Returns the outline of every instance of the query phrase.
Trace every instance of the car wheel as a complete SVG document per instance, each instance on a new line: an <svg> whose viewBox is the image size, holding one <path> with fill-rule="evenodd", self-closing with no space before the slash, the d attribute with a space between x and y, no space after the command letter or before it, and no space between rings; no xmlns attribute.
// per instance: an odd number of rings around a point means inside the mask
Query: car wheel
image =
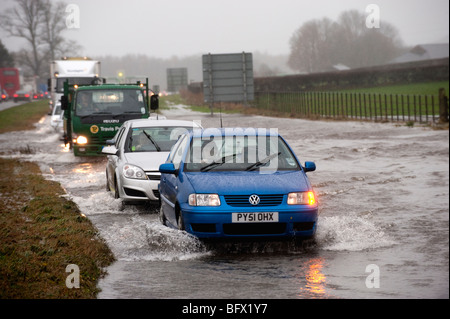
<svg viewBox="0 0 450 319"><path fill-rule="evenodd" d="M167 226L167 220L163 211L162 207L160 207L159 212L159 219L162 225Z"/></svg>
<svg viewBox="0 0 450 319"><path fill-rule="evenodd" d="M111 190L109 186L109 182L108 173L106 169L106 191L108 192L112 191Z"/></svg>
<svg viewBox="0 0 450 319"><path fill-rule="evenodd" d="M180 209L177 206L177 214L178 218L177 219L178 225L178 229L183 231L185 230L185 226L184 222L183 215Z"/></svg>
<svg viewBox="0 0 450 319"><path fill-rule="evenodd" d="M120 198L118 186L117 179L115 176L114 183L114 197L115 199L119 199Z"/></svg>

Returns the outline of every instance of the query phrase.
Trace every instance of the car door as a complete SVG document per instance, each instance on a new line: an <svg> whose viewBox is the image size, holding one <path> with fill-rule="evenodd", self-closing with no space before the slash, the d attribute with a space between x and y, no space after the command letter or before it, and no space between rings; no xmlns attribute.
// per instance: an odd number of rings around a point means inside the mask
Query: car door
<svg viewBox="0 0 450 319"><path fill-rule="evenodd" d="M122 148L124 144L124 141L123 141L127 134L123 134L127 128L124 126L122 126L114 137L115 143L114 145L119 152L119 156L115 155L108 155L107 158L107 172L108 184L110 188L114 189L114 180L115 172L119 163L120 155L122 151Z"/></svg>
<svg viewBox="0 0 450 319"><path fill-rule="evenodd" d="M178 184L178 174L163 174L160 186L161 199L161 203L164 213L171 224L177 225L175 208L177 200ZM172 163L177 171L180 167L182 158L189 140L188 136L184 135L175 145L166 163Z"/></svg>

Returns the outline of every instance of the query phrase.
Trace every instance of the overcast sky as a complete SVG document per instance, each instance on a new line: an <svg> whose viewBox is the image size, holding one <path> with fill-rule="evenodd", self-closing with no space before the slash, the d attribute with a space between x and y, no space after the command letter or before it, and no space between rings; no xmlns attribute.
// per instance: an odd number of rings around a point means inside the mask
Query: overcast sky
<svg viewBox="0 0 450 319"><path fill-rule="evenodd" d="M65 36L73 38L83 46L83 55L93 56L106 55L144 54L155 57L168 58L174 56L182 57L192 55L210 53L260 52L274 55L290 53L289 41L293 33L304 23L312 19L327 17L334 20L344 11L355 9L363 13L372 2L380 7L380 22L387 21L397 27L401 37L406 45L413 45L427 43L448 42L449 26L449 0L248 0L63 0L68 4L75 4L80 10L79 28L66 29ZM5 38L4 32L0 31L2 41L9 51L17 51L24 42L14 38ZM15 4L13 0L0 0L2 10Z"/></svg>

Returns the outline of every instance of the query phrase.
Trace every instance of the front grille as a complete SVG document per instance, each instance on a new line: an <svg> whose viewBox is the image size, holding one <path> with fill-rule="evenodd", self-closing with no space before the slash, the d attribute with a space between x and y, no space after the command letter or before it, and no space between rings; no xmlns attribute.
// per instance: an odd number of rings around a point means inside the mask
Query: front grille
<svg viewBox="0 0 450 319"><path fill-rule="evenodd" d="M147 171L145 172L149 180L151 180L160 181L161 175L159 172L149 171Z"/></svg>
<svg viewBox="0 0 450 319"><path fill-rule="evenodd" d="M226 202L229 206L236 207L259 207L272 206L276 206L281 204L283 200L283 195L277 194L273 195L259 195L260 201L258 205L252 205L249 201L250 195L225 195L224 198Z"/></svg>
<svg viewBox="0 0 450 319"><path fill-rule="evenodd" d="M282 234L286 232L286 223L249 223L247 224L223 224L223 230L224 234L229 235L273 235Z"/></svg>
<svg viewBox="0 0 450 319"><path fill-rule="evenodd" d="M102 145L105 144L106 139L102 136L91 136L87 138L89 139L88 140L90 144L98 144Z"/></svg>

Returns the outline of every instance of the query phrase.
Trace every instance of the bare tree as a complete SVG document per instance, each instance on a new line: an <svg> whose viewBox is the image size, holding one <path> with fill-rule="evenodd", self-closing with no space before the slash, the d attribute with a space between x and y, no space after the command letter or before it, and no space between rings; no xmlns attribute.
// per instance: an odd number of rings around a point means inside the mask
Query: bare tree
<svg viewBox="0 0 450 319"><path fill-rule="evenodd" d="M331 47L333 43L334 31L334 24L328 17L321 20L314 20L307 22L295 32L290 41L291 49L291 54L288 63L292 69L310 73L323 70L332 60L332 52Z"/></svg>
<svg viewBox="0 0 450 319"><path fill-rule="evenodd" d="M67 40L61 35L66 28L65 23L65 8L66 4L62 2L57 3L46 0L16 0L17 6L6 10L5 13L0 15L0 26L11 36L25 39L30 48L23 48L15 54L16 59L19 64L30 69L32 75L43 78L46 77L48 70L47 66L49 61L53 60L59 55L64 55L68 53L76 53L81 47L73 41Z"/></svg>
<svg viewBox="0 0 450 319"><path fill-rule="evenodd" d="M23 51L19 55L19 59L26 57L22 62L26 63L28 68L30 67L34 75L40 74L42 62L42 55L40 49L42 47L42 43L40 40L39 30L42 22L42 14L44 10L43 0L16 0L17 6L13 8L6 10L4 14L0 15L0 25L10 36L23 38L27 41L31 48L31 52L25 56Z"/></svg>

